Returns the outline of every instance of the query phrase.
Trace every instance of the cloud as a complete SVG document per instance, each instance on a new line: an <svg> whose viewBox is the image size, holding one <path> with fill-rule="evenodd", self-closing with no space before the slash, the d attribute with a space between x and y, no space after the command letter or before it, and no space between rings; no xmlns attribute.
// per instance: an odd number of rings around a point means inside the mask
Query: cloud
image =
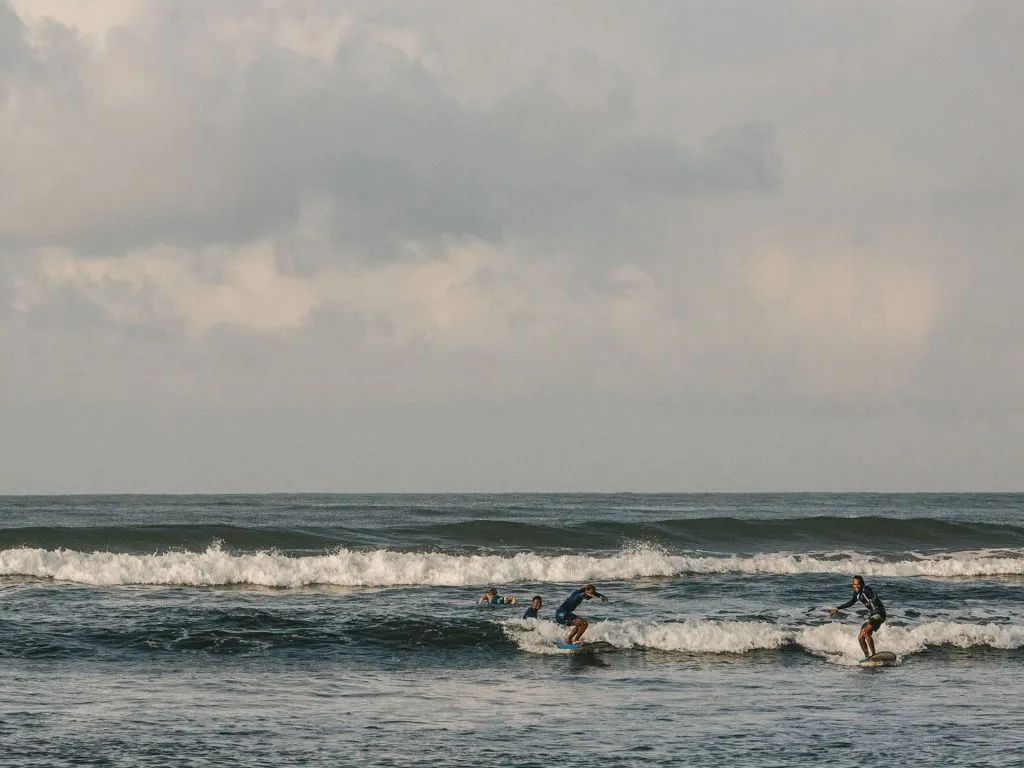
<svg viewBox="0 0 1024 768"><path fill-rule="evenodd" d="M567 226L588 226L614 216L622 206L743 191L766 192L777 186L779 161L768 129L744 124L720 126L697 148L674 125L638 126L631 105L614 89L583 102L568 99L541 80L511 82L486 103L467 102L446 78L428 39L411 26L314 10L303 25L284 7L269 5L249 18L229 4L184 10L150 4L97 35L39 20L32 33L34 61L45 77L17 79L0 131L7 147L0 173L11 193L0 213L0 233L10 244L87 249L106 255L163 241L189 247L213 240L238 243L265 237L290 224L309 201L328 207L333 237L345 251L393 257L404 241L465 237L497 240L514 233L556 232ZM584 62L599 71L611 65L592 57Z"/></svg>
<svg viewBox="0 0 1024 768"><path fill-rule="evenodd" d="M818 393L860 394L898 389L927 352L938 314L939 290L936 277L928 266L856 253L836 243L821 242L798 249L767 249L751 257L748 269L750 291L761 323L762 349L789 351L785 361L795 367L791 374L804 382L801 388Z"/></svg>
<svg viewBox="0 0 1024 768"><path fill-rule="evenodd" d="M24 29L20 19L9 6L0 3L0 83L13 76L29 58L29 48L24 36Z"/></svg>
<svg viewBox="0 0 1024 768"><path fill-rule="evenodd" d="M31 315L36 309L67 298L92 305L99 314L115 325L134 328L181 323L191 334L202 334L222 324L245 330L265 332L295 329L301 325L317 305L313 289L301 279L280 275L268 244L257 243L230 251L212 247L189 253L165 246L130 252L119 258L80 258L62 251L38 252L34 268L18 279L12 307L20 315Z"/></svg>
<svg viewBox="0 0 1024 768"><path fill-rule="evenodd" d="M900 465L915 482L940 487L964 456L983 456L958 477L1011 484L1014 427L1024 428L1019 391L1024 225L1019 215L1022 53L1011 32L1022 11L1011 4L936 7L927 15L870 3L846 9L785 2L765 12L742 4L440 4L242 1L194 4L109 0L84 6L67 0L0 0L0 356L14 361L0 381L4 413L62 413L79 425L114 424L118 436L143 423L152 439L183 445L174 424L284 423L301 403L296 419L374 478L360 446L404 476L459 487L459 465L494 479L483 453L488 424L513 447L500 460L528 479L565 477L565 488L624 478L646 487L679 487L678 478L761 478L762 487L810 487L818 477L897 483ZM330 487L330 458L311 445L294 451L295 461L319 468L309 484ZM271 430L258 440L232 443L268 460ZM99 422L67 415L78 407L104 413ZM430 430L439 448L405 428ZM28 418L20 437L35 446ZM898 462L916 444L922 456ZM828 444L826 463L811 446Z"/></svg>

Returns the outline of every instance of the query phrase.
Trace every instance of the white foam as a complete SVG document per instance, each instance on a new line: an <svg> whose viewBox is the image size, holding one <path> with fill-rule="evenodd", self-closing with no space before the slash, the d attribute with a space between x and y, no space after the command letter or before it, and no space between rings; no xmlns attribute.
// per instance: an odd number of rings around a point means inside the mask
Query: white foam
<svg viewBox="0 0 1024 768"><path fill-rule="evenodd" d="M738 622L703 620L655 623L610 620L592 623L586 634L586 641L606 641L619 648L627 648L704 653L727 653L740 654L755 650L778 648L790 642L790 635L768 622ZM550 621L528 619L503 622L506 635L515 640L524 650L540 653L558 652L553 645L564 639L567 629Z"/></svg>
<svg viewBox="0 0 1024 768"><path fill-rule="evenodd" d="M412 585L459 586L532 582L586 582L674 576L692 573L794 574L807 573L861 573L867 576L975 577L980 576L1024 575L1024 550L1011 550L949 553L892 561L851 553L831 555L762 554L750 556L673 555L655 547L636 547L608 555L461 555L415 552L339 550L327 555L295 557L269 552L235 555L213 546L202 552L172 552L152 555L15 548L0 551L0 575L19 575L98 585L157 584L204 585L248 584L275 587L297 587L314 584L349 586L389 586Z"/></svg>
<svg viewBox="0 0 1024 768"><path fill-rule="evenodd" d="M836 663L855 665L863 656L857 641L857 626L835 622L813 627L787 629L766 621L691 620L656 623L612 620L592 623L584 638L589 641L606 641L620 648L718 654L739 654L794 645ZM1024 648L1024 626L934 621L907 627L884 626L875 634L876 647L904 657L935 646L950 645L961 647L986 646L1001 649ZM555 643L563 639L566 630L552 622L531 619L502 622L505 633L524 650L535 653L556 653Z"/></svg>

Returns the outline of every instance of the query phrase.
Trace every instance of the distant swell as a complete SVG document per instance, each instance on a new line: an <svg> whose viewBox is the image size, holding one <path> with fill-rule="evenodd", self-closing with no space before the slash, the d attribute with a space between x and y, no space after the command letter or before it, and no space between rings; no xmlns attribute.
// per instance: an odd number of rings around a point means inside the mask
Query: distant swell
<svg viewBox="0 0 1024 768"><path fill-rule="evenodd" d="M459 586L529 582L578 582L592 580L617 580L713 573L780 574L859 572L869 576L979 577L1024 575L1024 550L954 552L888 561L881 558L849 553L810 556L780 553L745 556L695 556L671 554L657 547L639 546L608 555L464 555L429 552L363 551L340 549L330 554L297 557L271 552L233 554L212 546L203 552L171 552L150 555L29 548L21 547L0 551L0 575L44 578L93 585L180 585L209 586L243 584L288 588L319 584L345 586L395 586L412 585Z"/></svg>
<svg viewBox="0 0 1024 768"><path fill-rule="evenodd" d="M478 518L440 522L421 519L396 525L382 519L377 525L341 517L341 523L294 527L251 527L222 523L185 525L14 527L0 529L0 549L27 548L122 552L139 554L177 550L202 551L214 540L222 542L225 549L237 552L278 551L297 554L322 553L338 547L361 547L387 549L442 547L450 550L517 551L614 551L632 542L644 542L673 549L745 553L769 551L832 551L848 549L871 552L963 550L991 547L1024 548L1024 527L1004 524L956 522L923 518L893 519L874 516L847 517L821 516L794 518L752 519L713 517L687 519L595 520L562 523Z"/></svg>

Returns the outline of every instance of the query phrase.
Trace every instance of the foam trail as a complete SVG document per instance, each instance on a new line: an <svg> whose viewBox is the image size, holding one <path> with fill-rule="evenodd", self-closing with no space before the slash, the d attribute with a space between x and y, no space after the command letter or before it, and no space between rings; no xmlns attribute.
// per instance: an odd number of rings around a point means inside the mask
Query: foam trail
<svg viewBox="0 0 1024 768"><path fill-rule="evenodd" d="M839 664L855 665L863 656L856 640L856 628L839 623L830 623L814 627L786 629L765 621L692 620L654 623L609 620L592 624L585 637L589 641L606 641L620 648L718 654L737 654L795 646ZM965 648L982 646L1005 650L1024 648L1024 626L936 621L909 627L884 626L875 637L879 649L891 651L902 657L923 651L929 647L948 645ZM532 620L503 621L503 629L523 650L535 653L558 653L555 644L564 638L566 630L552 622Z"/></svg>
<svg viewBox="0 0 1024 768"><path fill-rule="evenodd" d="M576 582L676 576L691 573L787 574L860 572L868 576L966 577L1024 575L1024 550L974 551L915 557L909 560L889 561L853 553L830 555L762 554L751 556L672 555L657 547L641 546L606 555L460 555L429 552L363 551L344 549L325 555L293 557L271 552L232 555L213 545L204 552L172 552L152 555L29 548L13 548L0 551L0 575L18 575L97 585L164 584L204 586L246 584L274 587L297 587L314 584L349 586L390 586L411 585L454 586L525 582Z"/></svg>

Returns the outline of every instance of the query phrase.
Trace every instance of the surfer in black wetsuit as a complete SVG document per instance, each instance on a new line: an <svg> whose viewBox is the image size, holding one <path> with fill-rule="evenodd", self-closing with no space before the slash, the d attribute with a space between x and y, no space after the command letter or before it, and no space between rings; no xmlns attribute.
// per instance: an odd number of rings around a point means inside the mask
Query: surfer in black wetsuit
<svg viewBox="0 0 1024 768"><path fill-rule="evenodd" d="M562 625L571 627L565 642L571 644L580 640L585 632L589 625L586 619L577 616L573 611L585 600L589 600L595 597L600 597L603 602L608 602L608 598L598 592L594 584L588 584L571 593L555 612L555 621Z"/></svg>
<svg viewBox="0 0 1024 768"><path fill-rule="evenodd" d="M532 598L530 606L524 611L523 619L534 618L538 618L538 613L543 604L543 600L540 595L536 595Z"/></svg>
<svg viewBox="0 0 1024 768"><path fill-rule="evenodd" d="M868 612L867 619L861 627L858 637L858 641L866 658L876 655L873 639L873 634L886 621L886 613L884 605L873 588L865 585L863 577L857 574L852 580L853 594L847 602L837 607L828 609L829 617L835 617L839 611L850 607L859 601L866 607Z"/></svg>

